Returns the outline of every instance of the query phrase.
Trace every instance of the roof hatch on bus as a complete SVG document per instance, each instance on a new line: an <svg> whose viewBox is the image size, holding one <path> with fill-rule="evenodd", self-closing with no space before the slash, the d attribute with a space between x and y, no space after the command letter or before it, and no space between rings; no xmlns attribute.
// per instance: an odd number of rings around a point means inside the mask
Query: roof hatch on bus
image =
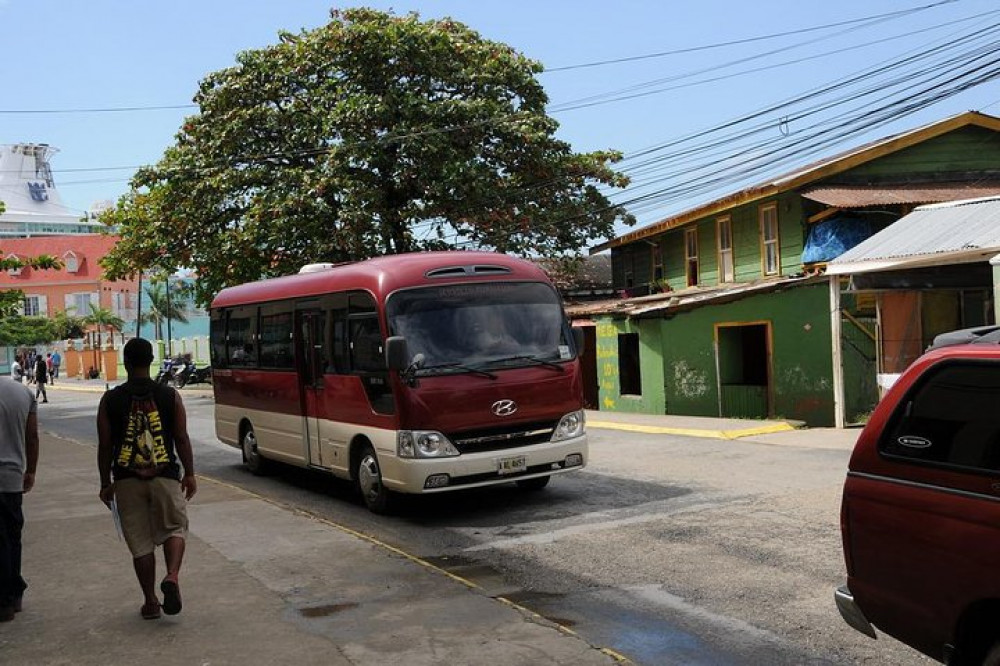
<svg viewBox="0 0 1000 666"><path fill-rule="evenodd" d="M426 278L442 278L466 275L483 275L502 274L511 273L511 268L497 265L462 265L460 266L455 266L436 268L425 273Z"/></svg>

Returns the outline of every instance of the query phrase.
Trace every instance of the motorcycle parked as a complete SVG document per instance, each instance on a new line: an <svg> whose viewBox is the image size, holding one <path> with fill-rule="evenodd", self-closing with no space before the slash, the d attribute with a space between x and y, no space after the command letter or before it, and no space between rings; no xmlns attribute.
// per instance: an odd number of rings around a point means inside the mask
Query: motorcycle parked
<svg viewBox="0 0 1000 666"><path fill-rule="evenodd" d="M206 366L202 368L197 368L195 364L189 360L185 360L185 362L174 370L173 377L173 384L178 389L190 384L206 383L211 384L211 366Z"/></svg>
<svg viewBox="0 0 1000 666"><path fill-rule="evenodd" d="M155 379L156 383L163 385L168 385L173 382L174 375L176 370L183 361L184 360L179 357L164 359L161 363L161 367Z"/></svg>

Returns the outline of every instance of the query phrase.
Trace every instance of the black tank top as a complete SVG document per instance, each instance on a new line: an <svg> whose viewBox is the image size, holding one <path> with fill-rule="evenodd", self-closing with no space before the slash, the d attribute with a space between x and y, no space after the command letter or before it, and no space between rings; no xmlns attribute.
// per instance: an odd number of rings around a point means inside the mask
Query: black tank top
<svg viewBox="0 0 1000 666"><path fill-rule="evenodd" d="M177 461L173 429L176 413L175 403L176 395L174 388L160 385L151 379L143 378L129 381L109 391L105 400L106 409L110 423L114 458L112 468L115 479L155 476L165 477L180 480L180 467Z"/></svg>

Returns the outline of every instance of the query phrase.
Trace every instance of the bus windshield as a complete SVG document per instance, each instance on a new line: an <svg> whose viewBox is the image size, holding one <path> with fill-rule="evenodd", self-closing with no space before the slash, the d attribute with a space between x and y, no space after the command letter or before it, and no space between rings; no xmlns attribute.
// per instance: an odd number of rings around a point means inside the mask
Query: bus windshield
<svg viewBox="0 0 1000 666"><path fill-rule="evenodd" d="M390 335L405 336L411 358L423 353L423 361L417 374L433 374L449 372L478 372L485 367L498 368L543 364L553 368L553 362L571 359L571 349L558 296L551 287L542 283L498 283L494 282L413 289L396 292L387 301L387 313Z"/></svg>

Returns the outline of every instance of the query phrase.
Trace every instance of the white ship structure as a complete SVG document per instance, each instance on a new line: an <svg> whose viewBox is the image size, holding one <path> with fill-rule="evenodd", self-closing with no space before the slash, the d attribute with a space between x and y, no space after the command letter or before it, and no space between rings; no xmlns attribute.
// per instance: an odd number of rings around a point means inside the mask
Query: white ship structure
<svg viewBox="0 0 1000 666"><path fill-rule="evenodd" d="M54 182L49 159L59 150L47 144L20 143L0 146L0 199L6 209L0 217L0 238L19 238L43 235L98 233L103 226L88 219L89 216L75 213L64 205Z"/></svg>

